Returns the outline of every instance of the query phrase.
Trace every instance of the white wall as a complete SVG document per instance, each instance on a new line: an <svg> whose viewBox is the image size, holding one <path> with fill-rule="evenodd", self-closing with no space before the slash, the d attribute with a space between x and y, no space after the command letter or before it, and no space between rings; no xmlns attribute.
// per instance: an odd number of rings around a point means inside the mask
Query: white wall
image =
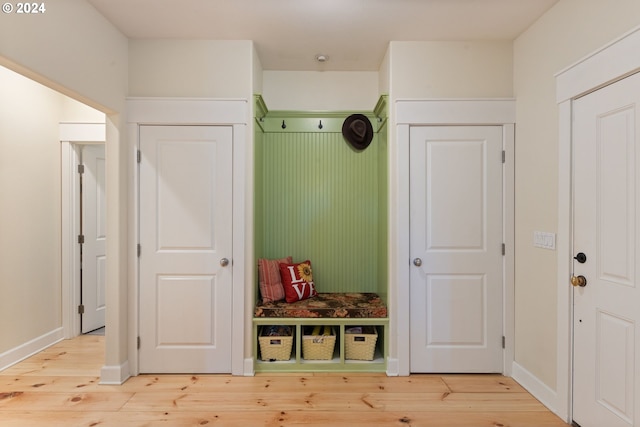
<svg viewBox="0 0 640 427"><path fill-rule="evenodd" d="M378 76L378 92L382 95L388 95L390 90L390 53L388 48L384 56L379 69Z"/></svg>
<svg viewBox="0 0 640 427"><path fill-rule="evenodd" d="M66 123L105 123L105 114L71 98L64 96L62 98L62 104L60 121Z"/></svg>
<svg viewBox="0 0 640 427"><path fill-rule="evenodd" d="M59 335L56 331L62 327L61 278L61 187L59 123L64 121L73 122L105 123L105 115L6 68L0 66L0 177L0 245L0 354L7 353L4 362L11 363L14 356L21 357L19 347L32 340L50 334L44 341Z"/></svg>
<svg viewBox="0 0 640 427"><path fill-rule="evenodd" d="M556 390L557 372L556 317L557 287L570 285L556 282L556 252L533 247L533 231L557 232L558 142L558 110L555 100L555 83L554 74L586 55L640 24L640 3L636 0L562 0L514 42L514 89L517 100L516 161L516 338L515 358L517 363L552 390Z"/></svg>
<svg viewBox="0 0 640 427"><path fill-rule="evenodd" d="M261 94L263 90L263 70L260 59L258 55L257 51L253 45L252 54L253 52L253 57L252 61L253 65L252 72L253 81L252 88L252 94Z"/></svg>
<svg viewBox="0 0 640 427"><path fill-rule="evenodd" d="M87 2L75 0L57 0L53 3L48 3L46 12L37 16L31 16L14 14L3 14L0 29L0 64L24 73L32 78L99 109L107 108L117 112L122 105L127 86L127 73L126 38L119 32Z"/></svg>
<svg viewBox="0 0 640 427"><path fill-rule="evenodd" d="M513 96L512 63L512 43L508 41L482 42L472 41L448 42L406 42L392 41L389 48L391 71L390 91L392 100L418 98L507 98Z"/></svg>
<svg viewBox="0 0 640 427"><path fill-rule="evenodd" d="M60 164L58 126L63 100L62 95L0 66L0 175L0 273L0 354L61 327L61 287L60 274L61 268L60 239L61 230L60 201Z"/></svg>
<svg viewBox="0 0 640 427"><path fill-rule="evenodd" d="M302 71L270 71L266 70L263 74L263 98L269 110L335 111L372 111L379 99L378 86L378 72Z"/></svg>
<svg viewBox="0 0 640 427"><path fill-rule="evenodd" d="M187 97L210 98L237 98L250 99L252 95L254 49L251 41L183 40L131 40L129 44L129 97Z"/></svg>
<svg viewBox="0 0 640 427"><path fill-rule="evenodd" d="M127 91L128 40L86 1L70 0L58 0L46 4L48 11L36 17L13 14L3 14L0 29L0 64L20 73L108 114L106 119L107 129L107 227L110 231L107 252L107 322L111 332L107 334L105 360L107 365L115 367L116 375L126 371L128 314L127 309L127 219L128 171L126 166L130 153L126 148L118 113L123 113Z"/></svg>

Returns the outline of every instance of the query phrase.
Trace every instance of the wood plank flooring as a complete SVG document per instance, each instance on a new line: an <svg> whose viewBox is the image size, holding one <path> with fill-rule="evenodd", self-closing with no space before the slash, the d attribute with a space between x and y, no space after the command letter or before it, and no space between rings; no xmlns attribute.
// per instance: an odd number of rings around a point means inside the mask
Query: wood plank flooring
<svg viewBox="0 0 640 427"><path fill-rule="evenodd" d="M567 427L564 423L530 395L512 379L497 375L414 375L407 377L389 377L377 374L263 374L252 377L235 377L227 375L143 375L131 378L122 386L99 385L99 372L103 362L104 337L87 335L60 343L0 373L0 426L22 427L55 426L181 427L187 426L260 427L299 426L314 427L372 427L376 426L433 427Z"/></svg>

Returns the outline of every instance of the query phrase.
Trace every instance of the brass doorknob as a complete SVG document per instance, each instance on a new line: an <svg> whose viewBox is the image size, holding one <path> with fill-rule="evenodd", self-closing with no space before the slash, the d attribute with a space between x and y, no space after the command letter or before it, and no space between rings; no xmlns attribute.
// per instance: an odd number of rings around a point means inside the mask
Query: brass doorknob
<svg viewBox="0 0 640 427"><path fill-rule="evenodd" d="M575 287L585 287L587 284L587 279L582 275L578 275L580 276L572 276L571 279L571 284Z"/></svg>

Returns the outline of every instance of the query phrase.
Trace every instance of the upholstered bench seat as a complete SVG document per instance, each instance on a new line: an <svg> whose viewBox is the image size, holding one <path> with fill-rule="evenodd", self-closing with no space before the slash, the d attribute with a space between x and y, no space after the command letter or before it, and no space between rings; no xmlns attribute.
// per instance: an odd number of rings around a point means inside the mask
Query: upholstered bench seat
<svg viewBox="0 0 640 427"><path fill-rule="evenodd" d="M285 318L387 318L387 308L382 299L375 293L320 293L315 297L292 303L283 301L264 303L258 303L255 309L254 317Z"/></svg>

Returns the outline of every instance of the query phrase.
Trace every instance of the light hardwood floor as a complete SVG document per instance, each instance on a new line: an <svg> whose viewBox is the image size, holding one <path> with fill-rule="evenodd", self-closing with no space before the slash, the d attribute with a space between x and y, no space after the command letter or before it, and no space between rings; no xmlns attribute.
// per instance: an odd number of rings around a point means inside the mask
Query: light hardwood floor
<svg viewBox="0 0 640 427"><path fill-rule="evenodd" d="M103 362L104 336L82 336L72 340L64 341L0 373L0 426L22 427L55 426L143 426L147 427L218 426L230 427L331 426L370 427L374 426L479 427L562 427L567 425L543 406L514 381L499 375L414 375L407 377L388 377L376 374L313 374L259 375L252 377L236 377L225 375L145 375L131 378L122 386L99 385L99 371Z"/></svg>

